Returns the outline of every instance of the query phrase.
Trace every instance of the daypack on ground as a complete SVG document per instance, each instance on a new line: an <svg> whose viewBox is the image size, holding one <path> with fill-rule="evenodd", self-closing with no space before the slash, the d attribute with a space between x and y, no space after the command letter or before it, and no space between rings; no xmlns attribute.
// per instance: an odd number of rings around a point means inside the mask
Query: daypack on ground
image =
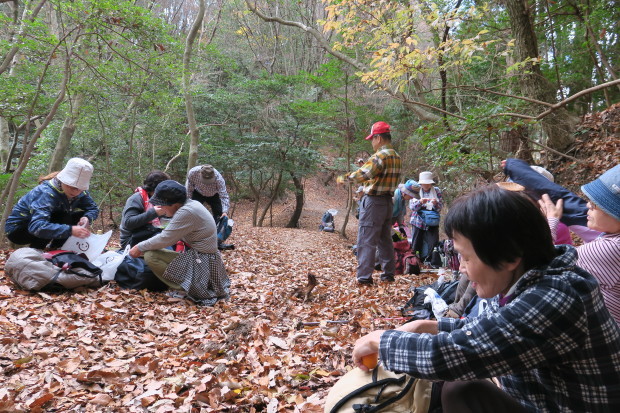
<svg viewBox="0 0 620 413"><path fill-rule="evenodd" d="M73 289L79 287L98 287L102 285L100 269L81 257L75 258L77 254L66 252L59 254L49 254L50 260L57 256L55 260L56 264L45 258L43 253L39 250L31 248L20 248L12 253L5 265L5 272L21 289L35 291L46 290ZM84 260L89 264L84 264Z"/></svg>
<svg viewBox="0 0 620 413"><path fill-rule="evenodd" d="M135 290L147 289L153 291L164 291L168 289L168 286L156 276L146 264L143 257L133 258L127 255L118 267L116 271L115 280L120 287L126 289L137 289Z"/></svg>
<svg viewBox="0 0 620 413"><path fill-rule="evenodd" d="M410 245L407 239L393 242L394 247L395 261L395 275L406 274L420 274L420 260L411 250Z"/></svg>
<svg viewBox="0 0 620 413"><path fill-rule="evenodd" d="M424 293L427 288L433 288L446 303L446 304L450 304L454 302L455 295L458 284L458 280L453 280L440 283L437 281L429 285L421 286L415 288L413 297L405 304L401 310L404 317L412 317L411 320L426 319L430 319L432 315L432 308L431 303L424 303L425 295Z"/></svg>
<svg viewBox="0 0 620 413"><path fill-rule="evenodd" d="M319 228L320 231L330 232L334 232L334 218L331 212L330 211L326 211L323 216Z"/></svg>

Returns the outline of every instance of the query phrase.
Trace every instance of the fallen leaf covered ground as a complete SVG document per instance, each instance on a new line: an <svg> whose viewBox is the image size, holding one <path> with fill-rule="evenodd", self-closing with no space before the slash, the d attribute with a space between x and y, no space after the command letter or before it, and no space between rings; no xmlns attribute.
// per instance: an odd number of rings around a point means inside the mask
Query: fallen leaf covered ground
<svg viewBox="0 0 620 413"><path fill-rule="evenodd" d="M307 230L272 228L255 228L238 225L231 240L238 248L223 252L232 283L230 301L217 304L214 308L196 306L189 301L146 291L123 290L112 284L99 289L57 294L19 292L0 271L0 411L50 410L59 411L228 411L232 412L283 411L322 412L322 401L333 382L348 369L352 345L359 336L376 328L401 324L399 308L408 298L410 285L433 280L433 275L398 277L397 283L358 288L354 282L355 259L348 243L337 235ZM292 296L295 289L306 285L308 271L316 276L318 283L308 299Z"/></svg>
<svg viewBox="0 0 620 413"><path fill-rule="evenodd" d="M121 290L113 283L101 288L57 294L20 292L4 274L4 263L10 251L0 251L0 412L38 411L191 412L322 412L324 398L335 381L351 367L351 348L358 337L375 329L395 327L403 322L399 309L411 295L411 287L432 282L437 276L429 271L419 276L398 276L395 283L361 287L355 285L355 258L350 249L357 222L352 217L347 232L349 239L316 230L326 208L342 208L343 190L310 180L300 229L255 228L250 225L251 205L240 205L235 216L236 225L230 240L237 248L223 253L232 284L230 300L211 307L199 307L185 300L145 291ZM582 125L583 134L574 150L581 163L559 159L552 165L558 182L569 187L588 182L618 162L620 106L616 105L604 112L587 116ZM290 198L278 204L273 222L277 226L287 222L293 202ZM298 293L307 285L309 272L315 276L318 284L309 297Z"/></svg>

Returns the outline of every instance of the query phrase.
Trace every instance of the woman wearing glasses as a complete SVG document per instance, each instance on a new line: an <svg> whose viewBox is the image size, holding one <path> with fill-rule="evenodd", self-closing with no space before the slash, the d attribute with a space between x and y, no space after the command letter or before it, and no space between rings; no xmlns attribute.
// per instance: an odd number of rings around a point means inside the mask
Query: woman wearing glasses
<svg viewBox="0 0 620 413"><path fill-rule="evenodd" d="M598 281L606 306L616 322L620 323L620 164L602 174L598 179L583 186L582 190L588 199L587 225L590 229L603 232L598 238L577 248L578 256L577 265L594 275ZM546 213L552 234L555 238L557 223L562 216L563 206L561 200L555 205L548 195L544 195L540 205Z"/></svg>

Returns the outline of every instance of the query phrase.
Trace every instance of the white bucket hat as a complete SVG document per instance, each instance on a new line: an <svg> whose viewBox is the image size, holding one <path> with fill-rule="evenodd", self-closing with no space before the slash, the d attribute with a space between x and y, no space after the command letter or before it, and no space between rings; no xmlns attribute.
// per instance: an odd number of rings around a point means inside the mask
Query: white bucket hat
<svg viewBox="0 0 620 413"><path fill-rule="evenodd" d="M93 166L86 160L79 158L72 158L67 163L65 167L58 173L57 178L63 184L77 188L83 191L89 189L89 183L93 173Z"/></svg>
<svg viewBox="0 0 620 413"><path fill-rule="evenodd" d="M433 179L433 173L429 171L424 171L419 174L418 184L434 184L435 182Z"/></svg>

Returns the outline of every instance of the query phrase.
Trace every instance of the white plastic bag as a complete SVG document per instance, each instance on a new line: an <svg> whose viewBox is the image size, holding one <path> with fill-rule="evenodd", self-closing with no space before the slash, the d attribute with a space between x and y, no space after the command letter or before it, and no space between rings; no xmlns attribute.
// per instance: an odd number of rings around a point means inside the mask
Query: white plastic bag
<svg viewBox="0 0 620 413"><path fill-rule="evenodd" d="M60 249L71 251L78 254L83 253L87 256L88 260L92 262L97 257L101 254L108 242L112 234L111 230L103 234L92 234L86 238L79 238L74 236L70 236Z"/></svg>
<svg viewBox="0 0 620 413"><path fill-rule="evenodd" d="M432 307L433 314L434 314L436 319L443 317L448 307L446 303L433 288L428 288L423 292L426 296L424 300L424 304L430 302Z"/></svg>
<svg viewBox="0 0 620 413"><path fill-rule="evenodd" d="M118 267L123 261L125 257L129 252L130 246L128 245L122 253L114 251L108 251L94 259L92 263L102 269L102 281L110 281L114 280L116 272Z"/></svg>

